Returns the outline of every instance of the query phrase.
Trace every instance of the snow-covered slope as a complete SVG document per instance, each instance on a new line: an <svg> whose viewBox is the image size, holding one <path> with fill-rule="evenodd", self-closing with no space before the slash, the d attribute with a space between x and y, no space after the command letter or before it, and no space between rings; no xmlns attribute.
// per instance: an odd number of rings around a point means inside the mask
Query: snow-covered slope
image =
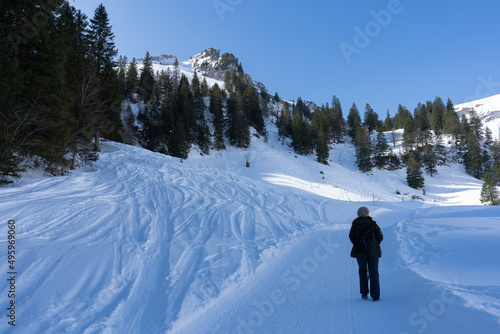
<svg viewBox="0 0 500 334"><path fill-rule="evenodd" d="M159 56L152 56L152 65L154 73L166 72L170 71L172 75L178 68L179 76L184 75L189 79L190 83L196 70L198 76L201 81L205 77L210 88L217 83L219 87L224 88L225 86L223 79L218 79L211 76L205 71L201 70L199 66L195 66L193 60L200 59L196 56L192 57L190 60L178 63L178 67L175 66L175 61L178 59L174 56L168 55L163 55ZM139 72L143 67L143 59L137 59L137 68Z"/></svg>
<svg viewBox="0 0 500 334"><path fill-rule="evenodd" d="M354 148L348 143L331 149L330 166L319 165L313 156L297 156L278 142L276 127L268 123L269 143L254 137L250 150L231 149L206 156L194 152L184 161L141 149L111 142L103 143L104 150L94 168L55 178L25 178L15 185L0 189L0 248L4 249L0 263L0 272L7 273L7 220L16 220L17 259L16 328L8 326L6 316L0 323L1 333L407 333L497 333L500 329L500 269L497 258L500 236L499 209L480 206L478 200L481 183L465 174L462 167L441 168L438 176L426 179L426 195L407 187L404 172L373 171L370 175L360 173L355 166ZM360 205L368 206L384 232L383 255L380 264L382 295L379 303L360 299L356 263L349 255L351 245L347 237L351 221ZM0 305L8 305L7 280L1 279ZM408 200L414 194L425 200Z"/></svg>
<svg viewBox="0 0 500 334"><path fill-rule="evenodd" d="M489 127L492 132L494 138L500 138L500 94L490 97L466 103L455 106L456 111L460 117L464 114L468 114L473 108L477 114L482 120L484 125Z"/></svg>

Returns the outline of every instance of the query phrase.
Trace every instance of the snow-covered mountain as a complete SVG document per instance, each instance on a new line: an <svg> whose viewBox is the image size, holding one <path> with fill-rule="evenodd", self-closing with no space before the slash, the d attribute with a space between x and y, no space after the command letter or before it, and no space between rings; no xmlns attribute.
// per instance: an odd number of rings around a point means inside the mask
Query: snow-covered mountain
<svg viewBox="0 0 500 334"><path fill-rule="evenodd" d="M224 78L226 71L243 70L242 66L237 57L230 53L221 53L220 49L209 48L185 61L179 61L177 68L179 71L180 75L184 75L191 81L196 71L200 79L206 78L209 88L217 83L221 88L225 88ZM154 72L169 71L173 73L176 68L174 65L178 57L171 55L161 55L159 56L151 56L152 63ZM274 95L268 92L264 84L257 81L253 81L256 90L260 93L264 92ZM281 110L284 100L277 103L271 102L269 106L269 110ZM317 109L318 105L311 101L303 101L312 112ZM136 59L137 67L140 70L143 66L143 58ZM285 99L291 106L296 102L292 99Z"/></svg>
<svg viewBox="0 0 500 334"><path fill-rule="evenodd" d="M471 110L474 110L481 119L484 125L488 127L492 132L494 138L500 138L500 94L462 104L454 106L456 111L460 117L464 114L468 115Z"/></svg>
<svg viewBox="0 0 500 334"><path fill-rule="evenodd" d="M237 70L240 65L239 60L233 54L229 53L225 53L221 55L220 50L211 48L205 50L199 54L193 56L188 60L183 63L187 65L191 65L192 70L200 72L209 77L219 80L224 80L225 72L230 71Z"/></svg>
<svg viewBox="0 0 500 334"><path fill-rule="evenodd" d="M61 177L26 177L14 185L0 189L1 248L5 250L0 262L0 272L7 273L7 219L16 223L15 302L16 328L7 324L6 307L13 299L7 293L11 283L4 278L1 284L0 305L4 305L4 320L0 322L0 333L367 333L498 333L500 326L500 267L496 265L500 238L499 209L479 205L480 181L467 175L461 166L441 167L436 178L426 177L426 194L408 187L404 170L392 172L376 169L370 175L359 172L355 164L354 147L348 143L331 148L329 166L317 163L314 156L297 156L279 141L276 126L268 122L269 140L253 137L249 150L233 148L203 156L195 151L184 161L136 147L110 142L103 143L103 152L93 168L80 170ZM359 206L367 206L384 233L380 266L382 295L379 303L360 299L357 263L349 255L351 245L348 239L350 224Z"/></svg>

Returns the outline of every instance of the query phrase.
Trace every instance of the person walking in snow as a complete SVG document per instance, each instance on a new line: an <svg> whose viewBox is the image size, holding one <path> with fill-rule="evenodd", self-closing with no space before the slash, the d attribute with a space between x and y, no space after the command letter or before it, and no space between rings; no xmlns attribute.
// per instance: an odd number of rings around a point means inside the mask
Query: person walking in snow
<svg viewBox="0 0 500 334"><path fill-rule="evenodd" d="M374 301L378 301L380 297L380 288L378 267L379 259L382 255L380 244L383 239L382 231L375 221L369 215L369 209L366 207L360 207L357 212L358 216L352 223L349 235L350 240L353 245L350 256L357 259L359 268L360 288L360 292L363 299L367 299L369 291ZM368 289L368 281L370 281L370 289Z"/></svg>

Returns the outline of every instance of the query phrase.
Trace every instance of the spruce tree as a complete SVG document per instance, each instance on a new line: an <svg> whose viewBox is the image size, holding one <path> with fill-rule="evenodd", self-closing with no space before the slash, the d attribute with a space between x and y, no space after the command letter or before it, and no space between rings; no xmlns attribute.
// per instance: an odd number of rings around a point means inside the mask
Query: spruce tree
<svg viewBox="0 0 500 334"><path fill-rule="evenodd" d="M491 173L486 173L482 187L481 191L480 198L481 203L488 205L492 205L496 206L500 205L500 194L498 190L497 185Z"/></svg>
<svg viewBox="0 0 500 334"><path fill-rule="evenodd" d="M209 154L210 138L210 131L206 122L205 117L205 106L201 84L199 80L196 71L192 80L191 85L193 100L193 109L195 124L195 141L196 143L204 154Z"/></svg>
<svg viewBox="0 0 500 334"><path fill-rule="evenodd" d="M482 161L483 163L482 151L479 143L474 132L472 130L467 134L466 141L464 159L464 164L466 173L480 180L483 175L483 170Z"/></svg>
<svg viewBox="0 0 500 334"><path fill-rule="evenodd" d="M110 24L108 14L104 6L101 3L95 11L94 16L90 21L90 28L91 54L93 60L97 68L101 71L113 60L117 53L114 42L114 33L112 32L112 28Z"/></svg>
<svg viewBox="0 0 500 334"><path fill-rule="evenodd" d="M485 129L484 142L485 146L489 149L491 150L491 149L493 145L493 138L492 131L488 128L490 127L486 127Z"/></svg>
<svg viewBox="0 0 500 334"><path fill-rule="evenodd" d="M263 135L265 131L265 127L263 115L262 111L259 104L259 97L253 85L248 85L243 93L242 98L242 107L251 126L253 126L258 133Z"/></svg>
<svg viewBox="0 0 500 334"><path fill-rule="evenodd" d="M114 140L121 140L119 133L122 127L120 114L121 110L120 93L120 86L114 66L115 65L114 58L117 53L114 42L114 36L105 7L101 3L95 11L94 16L90 22L89 37L91 58L97 68L100 85L104 88L101 97L101 112L96 123L94 130L94 151L100 152L100 136L103 134Z"/></svg>
<svg viewBox="0 0 500 334"><path fill-rule="evenodd" d="M288 102L285 102L281 111L281 113L277 123L278 129L278 134L282 141L283 146L285 138L290 137L292 132L292 118L289 105Z"/></svg>
<svg viewBox="0 0 500 334"><path fill-rule="evenodd" d="M193 96L189 82L189 81L185 75L182 75L177 92L174 113L176 124L178 119L180 124L182 124L185 137L188 144L194 143L195 139L196 120L194 116L194 105Z"/></svg>
<svg viewBox="0 0 500 334"><path fill-rule="evenodd" d="M439 166L444 166L448 164L448 156L446 148L443 143L443 137L442 135L438 135L435 142L434 147L433 149L436 156L437 164Z"/></svg>
<svg viewBox="0 0 500 334"><path fill-rule="evenodd" d="M493 143L491 151L491 161L492 159L491 167L491 173L495 182L495 184L499 184L500 182L500 141L496 139Z"/></svg>
<svg viewBox="0 0 500 334"><path fill-rule="evenodd" d="M138 80L138 72L137 67L136 60L134 57L131 62L128 65L126 76L125 93L126 98L132 100L133 94L137 92Z"/></svg>
<svg viewBox="0 0 500 334"><path fill-rule="evenodd" d="M140 98L145 102L143 103L149 103L151 99L152 92L155 85L155 81L151 57L148 51L143 61L143 66L141 70L140 75L138 86L138 94Z"/></svg>
<svg viewBox="0 0 500 334"><path fill-rule="evenodd" d="M387 110L386 119L385 117L384 124L384 130L387 131L392 131L393 129L393 124L392 119L390 115L389 110Z"/></svg>
<svg viewBox="0 0 500 334"><path fill-rule="evenodd" d="M396 114L393 119L393 127L396 129L403 129L408 122L414 122L413 117L410 111L405 107L400 104L399 106L398 104L398 110Z"/></svg>
<svg viewBox="0 0 500 334"><path fill-rule="evenodd" d="M408 185L412 188L416 189L423 188L425 183L424 184L425 179L424 179L420 164L419 163L416 158L415 152L411 151L409 155L409 159L407 169L407 177L406 177Z"/></svg>
<svg viewBox="0 0 500 334"><path fill-rule="evenodd" d="M404 126L403 138L403 142L402 145L406 152L407 152L411 151L415 149L417 145L417 141L416 134L418 133L415 128L413 118L408 118Z"/></svg>
<svg viewBox="0 0 500 334"><path fill-rule="evenodd" d="M426 173L432 177L437 174L437 167L438 163L436 154L433 145L427 145L424 147L423 156L423 165L426 172Z"/></svg>
<svg viewBox="0 0 500 334"><path fill-rule="evenodd" d="M474 134L477 140L477 141L482 142L484 138L484 133L482 121L475 111L476 110L471 110L469 114L470 114L470 118L469 121L470 127Z"/></svg>
<svg viewBox="0 0 500 334"><path fill-rule="evenodd" d="M329 150L326 136L322 128L320 128L317 135L316 146L316 151L317 161L323 164L328 165Z"/></svg>
<svg viewBox="0 0 500 334"><path fill-rule="evenodd" d="M381 169L385 168L388 162L388 158L389 146L385 137L384 133L380 132L377 133L375 148L374 146L374 156L375 166L380 169Z"/></svg>
<svg viewBox="0 0 500 334"><path fill-rule="evenodd" d="M366 126L369 132L370 133L377 128L378 120L378 116L374 111L368 102L365 107L364 121L364 125Z"/></svg>
<svg viewBox="0 0 500 334"><path fill-rule="evenodd" d="M339 99L334 95L332 99L332 105L330 113L331 115L329 123L329 126L331 134L330 136L333 141L338 143L342 142L342 139L345 126L345 121L343 115L341 104Z"/></svg>
<svg viewBox="0 0 500 334"><path fill-rule="evenodd" d="M248 148L250 145L250 137L249 124L246 113L243 112L243 104L237 92L231 92L228 100L227 101L227 127L226 134L231 145L241 148Z"/></svg>
<svg viewBox="0 0 500 334"><path fill-rule="evenodd" d="M293 112L292 129L292 146L297 153L303 155L309 154L313 151L314 143L312 139L312 130L306 118L305 120L300 109L296 108Z"/></svg>
<svg viewBox="0 0 500 334"><path fill-rule="evenodd" d="M347 119L348 134L352 139L354 142L356 138L356 133L358 128L361 127L361 118L357 107L354 102L352 106L350 109Z"/></svg>
<svg viewBox="0 0 500 334"><path fill-rule="evenodd" d="M216 150L221 150L225 149L224 138L224 124L223 107L224 93L219 87L216 83L212 88L210 92L210 112L213 116L214 136L214 146Z"/></svg>
<svg viewBox="0 0 500 334"><path fill-rule="evenodd" d="M432 130L436 133L440 133L443 129L443 116L445 108L445 106L441 98L437 96L432 104L432 111L431 124Z"/></svg>
<svg viewBox="0 0 500 334"><path fill-rule="evenodd" d="M358 127L356 133L356 138L355 142L356 150L356 163L359 169L363 172L367 172L372 169L371 154L371 142L369 132L366 126L362 127Z"/></svg>

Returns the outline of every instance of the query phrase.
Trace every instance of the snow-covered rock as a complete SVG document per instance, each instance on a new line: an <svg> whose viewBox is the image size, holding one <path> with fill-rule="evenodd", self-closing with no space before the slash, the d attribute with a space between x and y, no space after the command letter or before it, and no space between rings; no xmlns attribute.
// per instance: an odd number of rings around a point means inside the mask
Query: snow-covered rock
<svg viewBox="0 0 500 334"><path fill-rule="evenodd" d="M500 138L500 94L493 96L461 104L455 106L456 111L460 117L465 114L468 115L473 109L481 119L483 121L483 125L487 126L492 132L494 138Z"/></svg>

